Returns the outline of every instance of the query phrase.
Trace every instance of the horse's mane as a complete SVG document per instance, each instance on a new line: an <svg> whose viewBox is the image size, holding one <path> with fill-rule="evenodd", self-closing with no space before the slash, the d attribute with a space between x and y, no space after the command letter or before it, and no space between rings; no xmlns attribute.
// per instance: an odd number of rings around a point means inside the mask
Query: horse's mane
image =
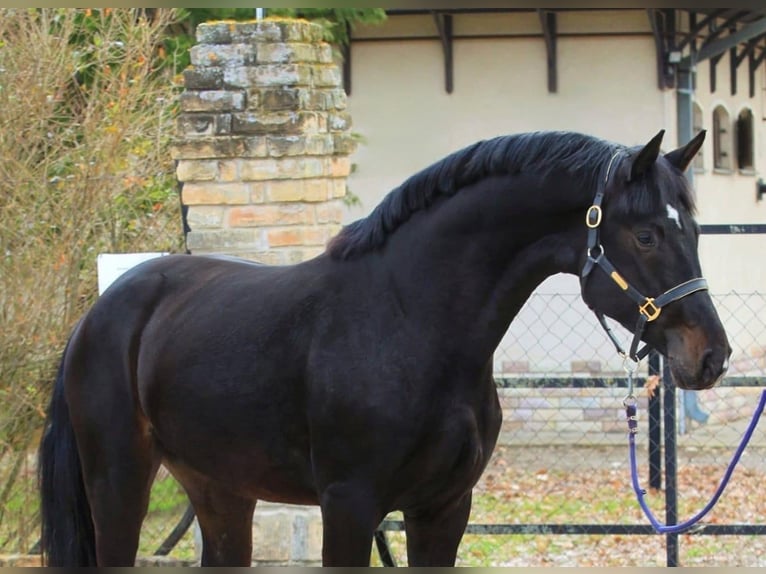
<svg viewBox="0 0 766 574"><path fill-rule="evenodd" d="M451 196L461 189L486 177L496 175L507 175L533 171L542 179L554 172L565 171L570 178L568 186L582 186L595 192L615 151L628 149L623 146L580 133L551 131L502 136L478 142L453 153L410 177L399 186L387 194L381 202L369 215L346 226L328 245L328 252L334 259L351 259L383 245L389 235L410 218L413 213L426 208L441 196ZM646 205L648 194L640 193L619 207L627 211L646 212L650 206ZM691 193L687 191L683 206L693 209Z"/></svg>

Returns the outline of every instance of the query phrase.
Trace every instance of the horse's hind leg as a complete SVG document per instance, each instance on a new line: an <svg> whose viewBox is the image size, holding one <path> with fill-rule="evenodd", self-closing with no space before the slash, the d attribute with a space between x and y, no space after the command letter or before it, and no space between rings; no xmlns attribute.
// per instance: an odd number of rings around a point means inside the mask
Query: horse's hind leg
<svg viewBox="0 0 766 574"><path fill-rule="evenodd" d="M81 454L85 486L90 504L96 539L96 556L98 566L133 566L138 549L141 527L147 511L151 487L159 465L160 459L149 434L141 431L134 412L121 413L118 409L106 409L109 418L94 425L91 417L88 430L78 432L78 443Z"/></svg>
<svg viewBox="0 0 766 574"><path fill-rule="evenodd" d="M201 566L243 566L250 567L252 562L252 523L256 500L240 497L201 477L190 478L188 474L181 473L178 478L184 486L194 507L202 534L203 546Z"/></svg>
<svg viewBox="0 0 766 574"><path fill-rule="evenodd" d="M81 462L82 474L91 512L95 534L97 566L133 566L138 548L141 526L148 507L151 487L160 463L160 457L147 420L136 404L129 367L121 363L114 353L107 352L90 342L90 348L82 343L72 345L72 351L66 362L67 398Z"/></svg>
<svg viewBox="0 0 766 574"><path fill-rule="evenodd" d="M408 566L454 566L458 548L468 522L471 506L471 494L470 492L456 503L432 513L404 513L408 561Z"/></svg>

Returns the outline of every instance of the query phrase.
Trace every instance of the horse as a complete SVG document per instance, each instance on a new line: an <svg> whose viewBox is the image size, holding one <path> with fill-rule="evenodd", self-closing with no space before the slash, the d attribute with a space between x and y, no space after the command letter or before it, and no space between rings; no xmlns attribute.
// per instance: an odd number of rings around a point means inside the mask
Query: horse
<svg viewBox="0 0 766 574"><path fill-rule="evenodd" d="M133 566L155 472L162 462L183 487L197 515L203 542L201 565L251 566L252 520L257 500L320 506L323 527L322 564L328 566L369 566L374 531L389 511L403 511L409 566L453 566L469 516L473 488L488 463L502 422L493 371L492 355L515 315L539 283L556 272L582 275L582 298L594 311L631 329L641 323L636 336L666 356L678 387L706 390L724 374L731 348L701 275L693 191L684 173L704 140L704 131L674 151L661 152L662 131L644 145L629 146L574 132L546 131L498 136L468 145L408 178L366 216L343 227L318 257L294 265L270 266L223 257L179 254L147 261L126 272L104 292L73 329L62 356L39 449L43 563L55 566Z"/></svg>

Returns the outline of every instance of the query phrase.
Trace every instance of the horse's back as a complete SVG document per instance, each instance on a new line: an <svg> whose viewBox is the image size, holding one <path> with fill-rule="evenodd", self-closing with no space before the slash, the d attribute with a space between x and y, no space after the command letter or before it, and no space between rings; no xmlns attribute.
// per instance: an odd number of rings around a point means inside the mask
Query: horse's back
<svg viewBox="0 0 766 574"><path fill-rule="evenodd" d="M73 357L89 370L79 369L69 385L81 390L80 396L95 392L104 408L125 408L131 404L144 432L151 433L169 464L182 472L211 472L221 477L239 476L231 486L244 494L272 499L283 481L285 493L277 496L306 503L314 493L309 471L308 432L305 419L304 371L305 355L311 336L311 290L294 266L266 266L232 258L179 255L152 259L128 271L109 287L85 317L74 339Z"/></svg>
<svg viewBox="0 0 766 574"><path fill-rule="evenodd" d="M177 344L193 338L202 339L213 329L221 327L215 317L242 310L249 302L243 302L251 288L275 273L277 268L229 258L170 255L141 263L123 274L103 293L81 321L73 337L76 348L93 355L110 353L110 360L117 364L118 354L127 355L120 358L135 360L142 353L161 348L167 351Z"/></svg>

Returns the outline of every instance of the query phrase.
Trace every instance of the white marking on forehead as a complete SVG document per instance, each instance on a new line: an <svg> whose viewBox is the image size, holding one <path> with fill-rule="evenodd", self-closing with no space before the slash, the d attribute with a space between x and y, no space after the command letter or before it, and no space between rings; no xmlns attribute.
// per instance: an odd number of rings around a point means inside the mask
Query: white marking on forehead
<svg viewBox="0 0 766 574"><path fill-rule="evenodd" d="M683 229L680 220L680 216L678 211L672 205L668 204L666 205L668 218L674 220L679 229Z"/></svg>

